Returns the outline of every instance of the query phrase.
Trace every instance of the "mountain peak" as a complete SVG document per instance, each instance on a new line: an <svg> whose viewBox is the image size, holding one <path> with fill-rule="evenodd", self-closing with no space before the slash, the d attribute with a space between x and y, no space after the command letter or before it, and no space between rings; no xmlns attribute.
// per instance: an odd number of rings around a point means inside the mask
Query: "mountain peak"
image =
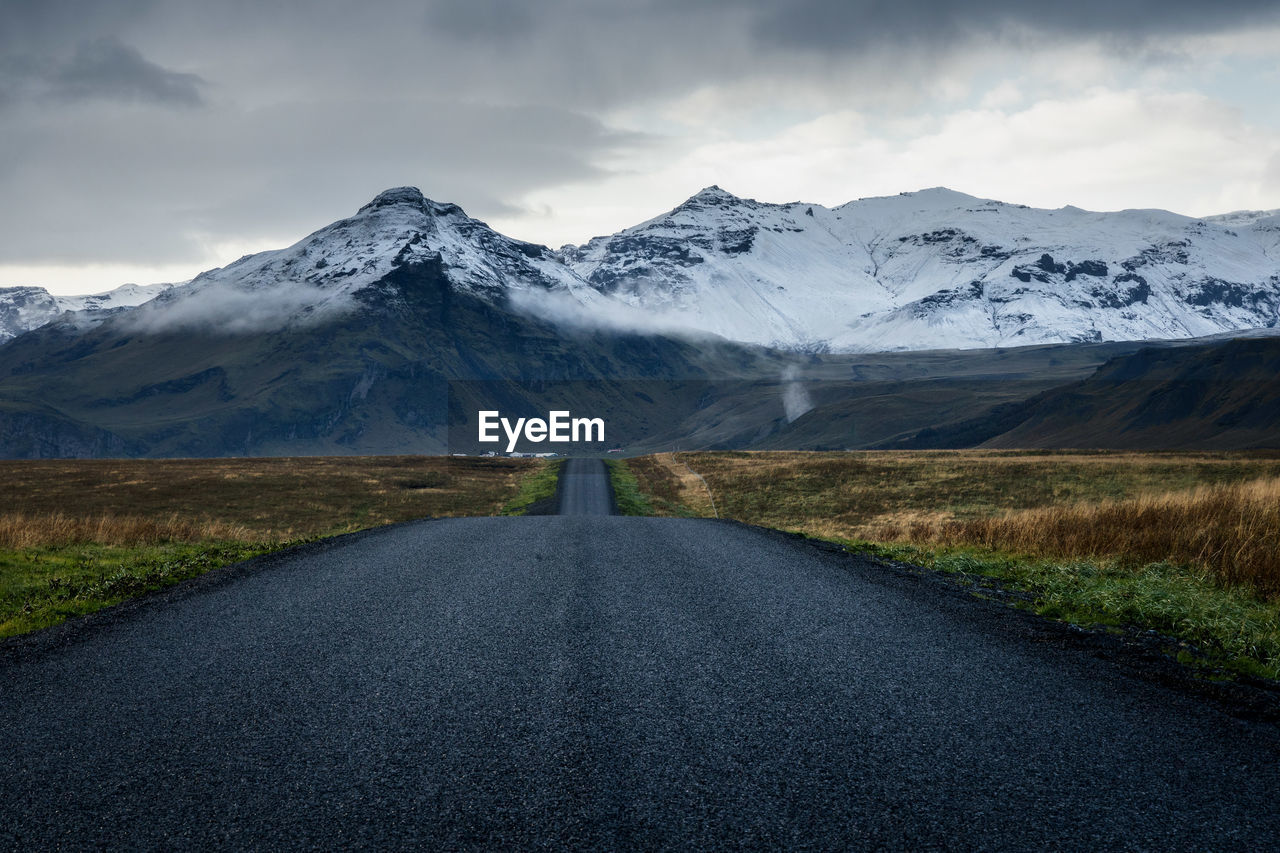
<svg viewBox="0 0 1280 853"><path fill-rule="evenodd" d="M722 204L742 201L742 199L716 185L711 185L701 190L687 200L686 204L694 203L701 204Z"/></svg>
<svg viewBox="0 0 1280 853"><path fill-rule="evenodd" d="M419 207L423 206L427 200L418 187L408 186L403 186L388 189L381 192L360 209L364 210L403 204Z"/></svg>
<svg viewBox="0 0 1280 853"><path fill-rule="evenodd" d="M925 188L911 192L904 192L899 195L935 202L951 204L966 204L981 200L974 196L942 186Z"/></svg>
<svg viewBox="0 0 1280 853"><path fill-rule="evenodd" d="M359 209L359 214L389 208L404 207L430 215L441 216L455 214L466 215L457 204L437 202L424 196L419 188L411 186L402 186L385 190Z"/></svg>

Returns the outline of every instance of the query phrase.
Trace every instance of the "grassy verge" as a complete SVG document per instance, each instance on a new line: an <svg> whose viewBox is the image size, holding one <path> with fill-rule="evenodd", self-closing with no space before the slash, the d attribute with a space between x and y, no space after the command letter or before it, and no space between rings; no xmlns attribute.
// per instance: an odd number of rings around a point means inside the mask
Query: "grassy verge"
<svg viewBox="0 0 1280 853"><path fill-rule="evenodd" d="M607 460L606 462L618 512L623 515L634 516L649 516L654 514L650 499L642 490L635 474L624 460Z"/></svg>
<svg viewBox="0 0 1280 853"><path fill-rule="evenodd" d="M964 577L983 577L1027 594L1026 607L1043 616L1093 628L1130 627L1153 630L1169 638L1165 651L1214 678L1233 672L1280 681L1280 606L1261 599L1249 588L1224 587L1210 575L1179 564L1163 562L1134 566L1112 559L1063 560L969 548L929 549L905 545L889 546L845 540L846 545L883 557Z"/></svg>
<svg viewBox="0 0 1280 853"><path fill-rule="evenodd" d="M965 451L910 453L680 453L677 467L655 456L630 461L656 513L678 515L697 509L698 493L678 476L686 464L705 477L723 516L839 542L893 559L964 576L989 578L1023 594L1027 606L1043 615L1084 625L1149 629L1171 638L1170 651L1180 659L1203 668L1280 679L1280 458L1277 454L1181 453L999 452Z"/></svg>
<svg viewBox="0 0 1280 853"><path fill-rule="evenodd" d="M526 475L520 480L517 493L502 507L500 514L506 516L524 515L537 505L554 499L557 491L559 473L564 460L549 461L539 460L539 466Z"/></svg>
<svg viewBox="0 0 1280 853"><path fill-rule="evenodd" d="M257 555L313 539L421 517L496 514L547 466L532 460L447 457L320 457L291 459L0 461L0 477L6 484L0 499L0 638L46 627Z"/></svg>
<svg viewBox="0 0 1280 853"><path fill-rule="evenodd" d="M66 619L100 610L132 597L157 590L215 569L284 547L293 543L205 542L171 543L128 546L107 546L94 544L54 545L23 549L0 549L0 639L55 625Z"/></svg>

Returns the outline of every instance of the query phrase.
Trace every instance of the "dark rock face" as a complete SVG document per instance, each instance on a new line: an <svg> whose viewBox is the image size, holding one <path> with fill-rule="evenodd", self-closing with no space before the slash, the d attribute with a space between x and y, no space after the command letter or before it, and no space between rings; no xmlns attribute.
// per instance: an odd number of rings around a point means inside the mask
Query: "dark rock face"
<svg viewBox="0 0 1280 853"><path fill-rule="evenodd" d="M717 235L720 250L727 254L734 255L747 253L751 250L757 230L754 226L740 229L721 229Z"/></svg>
<svg viewBox="0 0 1280 853"><path fill-rule="evenodd" d="M1029 283L1033 280L1043 283L1048 283L1051 279L1051 275L1041 269L1036 265L1016 265L1009 274L1014 278L1025 283Z"/></svg>
<svg viewBox="0 0 1280 853"><path fill-rule="evenodd" d="M1216 304L1231 307L1258 307L1264 303L1275 303L1275 297L1254 286L1241 283L1226 281L1210 277L1194 283L1188 290L1186 298L1187 303L1196 306L1205 307Z"/></svg>
<svg viewBox="0 0 1280 853"><path fill-rule="evenodd" d="M458 205L451 203L442 203L426 198L418 188L409 186L385 190L359 209L360 214L371 210L399 205L406 205L433 215L465 215Z"/></svg>
<svg viewBox="0 0 1280 853"><path fill-rule="evenodd" d="M976 280L964 287L942 290L918 300L912 308L916 316L925 316L961 302L981 299L984 294L984 286L982 282Z"/></svg>
<svg viewBox="0 0 1280 853"><path fill-rule="evenodd" d="M1068 264L1068 268L1065 281L1074 281L1079 275L1084 275L1096 277L1105 277L1110 273L1107 265L1104 261L1098 260L1086 260L1078 263L1072 262Z"/></svg>
<svg viewBox="0 0 1280 853"><path fill-rule="evenodd" d="M224 402L232 399L232 394L228 388L226 371L221 367L214 367L172 380L163 381L143 386L128 398L117 398L113 400L101 399L94 403L100 406L109 406L136 401L144 398L162 395L184 395L202 386L207 386L215 397ZM127 345L128 339L117 346Z"/></svg>
<svg viewBox="0 0 1280 853"><path fill-rule="evenodd" d="M607 244L602 264L587 278L589 282L609 294L634 287L636 281L662 277L664 271L673 283L682 277L672 277L671 273L705 262L702 255L696 251L689 241L656 235L635 235L611 239Z"/></svg>
<svg viewBox="0 0 1280 853"><path fill-rule="evenodd" d="M409 204L415 206L422 206L425 201L425 195L416 187L405 186L388 189L380 193L359 210L366 210L398 204Z"/></svg>
<svg viewBox="0 0 1280 853"><path fill-rule="evenodd" d="M1045 253L1033 264L1024 264L1016 266L1011 272L1010 276L1026 283L1035 280L1044 283L1049 283L1054 275L1063 275L1068 268L1063 264L1055 262L1051 254Z"/></svg>
<svg viewBox="0 0 1280 853"><path fill-rule="evenodd" d="M1122 261L1121 265L1129 272L1133 272L1142 267L1152 263L1172 263L1185 265L1189 263L1189 256L1186 250L1190 244L1184 240L1178 240L1154 245L1142 250L1139 255Z"/></svg>
<svg viewBox="0 0 1280 853"><path fill-rule="evenodd" d="M988 260L1004 260L1012 256L1011 252L999 245L983 244L972 236L958 229L946 228L919 234L898 237L898 243L920 246L936 246L942 250L942 257L954 261L965 261L977 258Z"/></svg>
<svg viewBox="0 0 1280 853"><path fill-rule="evenodd" d="M1100 285L1091 288L1089 292L1097 306L1115 308L1125 308L1139 303L1146 304L1151 293L1151 289L1144 277L1129 273L1116 275L1110 286Z"/></svg>
<svg viewBox="0 0 1280 853"><path fill-rule="evenodd" d="M1064 273L1066 269L1064 265L1056 262L1050 254L1044 252L1039 259L1036 264L1038 268L1047 273L1054 274L1060 274Z"/></svg>
<svg viewBox="0 0 1280 853"><path fill-rule="evenodd" d="M724 190L717 185L712 185L700 191L680 205L676 210L700 210L720 208L727 208L739 205L748 206L757 204L752 199L739 198Z"/></svg>

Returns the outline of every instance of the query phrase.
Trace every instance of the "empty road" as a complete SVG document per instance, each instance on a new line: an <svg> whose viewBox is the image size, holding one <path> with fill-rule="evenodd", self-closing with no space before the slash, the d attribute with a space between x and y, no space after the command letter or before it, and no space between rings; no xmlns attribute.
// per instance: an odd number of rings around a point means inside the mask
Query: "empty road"
<svg viewBox="0 0 1280 853"><path fill-rule="evenodd" d="M601 459L571 458L564 461L559 478L559 514L569 516L596 515L609 515L613 513L613 496L605 464Z"/></svg>
<svg viewBox="0 0 1280 853"><path fill-rule="evenodd" d="M1203 700L1133 677L1115 663L1053 640L1030 617L930 582L761 530L708 520L570 516L460 519L413 523L318 544L197 582L122 613L0 649L0 849L97 848L698 848L1188 850L1274 848L1280 838L1280 756L1275 727L1235 719Z"/></svg>

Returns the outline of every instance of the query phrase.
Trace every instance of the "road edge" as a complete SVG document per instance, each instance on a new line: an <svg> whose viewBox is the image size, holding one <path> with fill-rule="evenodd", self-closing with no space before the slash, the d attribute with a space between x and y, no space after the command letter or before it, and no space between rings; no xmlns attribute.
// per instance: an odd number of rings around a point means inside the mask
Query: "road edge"
<svg viewBox="0 0 1280 853"><path fill-rule="evenodd" d="M73 617L51 626L0 640L0 667L18 663L23 659L46 654L74 646L89 636L125 620L134 618L154 608L167 606L191 596L215 590L249 576L270 570L283 559L324 552L356 542L368 536L392 529L442 520L444 517L424 517L326 537L281 549L217 568L166 587L139 595L94 612Z"/></svg>
<svg viewBox="0 0 1280 853"><path fill-rule="evenodd" d="M906 583L946 596L952 606L982 607L1029 642L1090 654L1134 678L1206 700L1236 719L1273 726L1280 730L1280 684L1239 674L1233 681L1209 680L1173 658L1166 649L1179 641L1155 631L1131 626L1119 632L1052 619L1017 605L1030 599L1025 593L988 578L968 578L913 564L887 559L834 542L794 532L728 519L698 519L709 523L737 525L825 555L846 571L860 570L872 581Z"/></svg>

